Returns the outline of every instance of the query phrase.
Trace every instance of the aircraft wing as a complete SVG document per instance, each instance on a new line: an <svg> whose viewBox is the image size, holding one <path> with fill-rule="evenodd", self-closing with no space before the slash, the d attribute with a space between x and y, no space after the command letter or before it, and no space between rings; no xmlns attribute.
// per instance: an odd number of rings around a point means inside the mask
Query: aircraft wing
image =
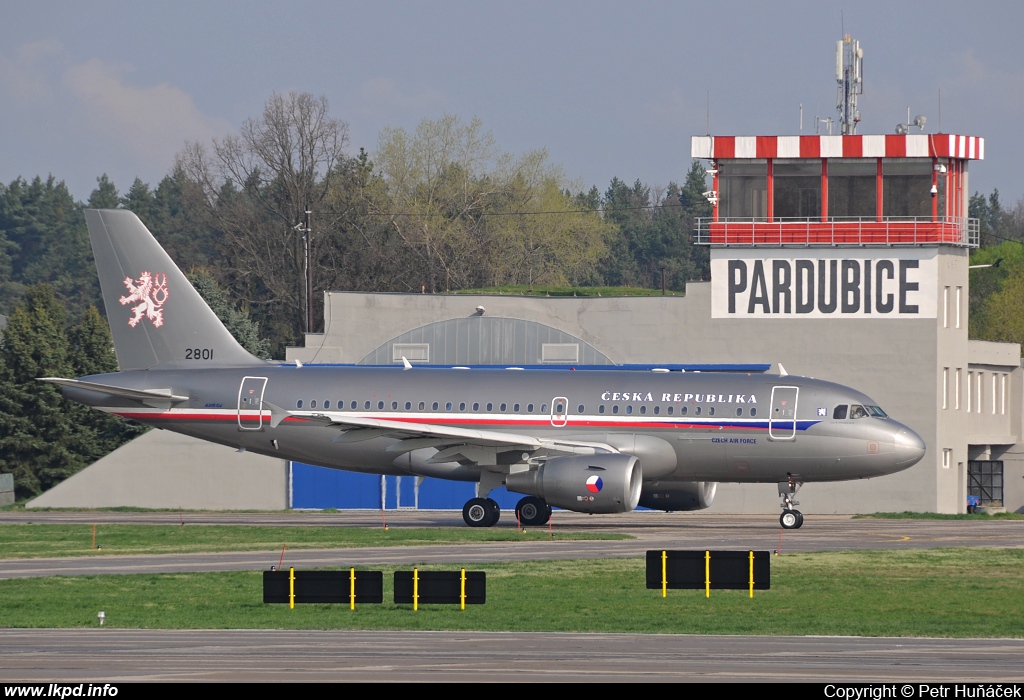
<svg viewBox="0 0 1024 700"><path fill-rule="evenodd" d="M511 451L528 452L535 456L557 453L576 454L617 453L617 449L605 443L540 437L521 433L464 428L415 422L358 417L340 413L289 411L289 415L320 423L343 431L334 442L354 442L381 437L391 437L399 440L387 450L399 453L427 447L436 447L440 451L432 461L448 461L461 457L480 464L482 455Z"/></svg>

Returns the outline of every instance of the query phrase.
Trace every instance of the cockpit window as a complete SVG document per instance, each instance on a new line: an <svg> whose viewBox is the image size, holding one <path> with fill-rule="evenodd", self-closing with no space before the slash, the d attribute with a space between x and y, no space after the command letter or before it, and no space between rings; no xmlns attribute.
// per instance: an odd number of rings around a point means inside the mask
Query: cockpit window
<svg viewBox="0 0 1024 700"><path fill-rule="evenodd" d="M848 410L848 405L839 405L834 408L833 415L833 420L842 420L846 419Z"/></svg>
<svg viewBox="0 0 1024 700"><path fill-rule="evenodd" d="M866 409L861 405L852 405L850 409L850 419L857 419L864 418L868 416Z"/></svg>
<svg viewBox="0 0 1024 700"><path fill-rule="evenodd" d="M880 407L876 406L866 406L865 408L870 416L880 418L887 418L887 414Z"/></svg>

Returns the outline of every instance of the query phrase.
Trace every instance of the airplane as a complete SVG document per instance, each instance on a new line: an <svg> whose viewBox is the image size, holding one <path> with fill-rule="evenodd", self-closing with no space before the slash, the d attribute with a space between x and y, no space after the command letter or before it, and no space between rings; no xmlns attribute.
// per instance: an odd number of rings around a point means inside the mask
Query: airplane
<svg viewBox="0 0 1024 700"><path fill-rule="evenodd" d="M76 378L40 378L60 386L64 397L130 420L255 453L355 472L429 477L478 483L477 496L466 501L462 514L468 526L493 527L501 512L489 493L500 486L524 496L516 506L516 518L523 526L547 524L553 507L584 513L626 513L640 506L663 511L699 510L712 505L718 482L777 483L782 502L781 527L794 530L804 523L794 497L803 483L871 478L907 469L922 459L927 446L912 429L892 419L867 395L836 383L785 374L702 372L613 370L545 371L422 367L407 362L393 367L319 365L258 360L240 346L141 221L128 210L87 210L85 214L120 372Z"/></svg>

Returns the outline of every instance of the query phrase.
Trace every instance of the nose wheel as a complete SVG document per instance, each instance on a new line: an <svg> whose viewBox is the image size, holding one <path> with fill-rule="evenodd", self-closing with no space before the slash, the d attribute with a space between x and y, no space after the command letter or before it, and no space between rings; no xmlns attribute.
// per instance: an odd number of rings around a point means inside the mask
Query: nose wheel
<svg viewBox="0 0 1024 700"><path fill-rule="evenodd" d="M795 496L802 484L797 476L791 475L787 481L778 483L779 496L783 499L781 505L783 512L780 517L780 524L783 529L797 529L801 527L804 519L802 513L793 507L800 504L795 500Z"/></svg>
<svg viewBox="0 0 1024 700"><path fill-rule="evenodd" d="M780 525L785 529L797 529L801 527L803 523L803 514L796 510L785 510L780 517Z"/></svg>
<svg viewBox="0 0 1024 700"><path fill-rule="evenodd" d="M494 525L498 522L500 515L500 509L498 503L492 499L488 498L473 498L466 502L463 509L463 518L467 525L471 527L490 527Z"/></svg>

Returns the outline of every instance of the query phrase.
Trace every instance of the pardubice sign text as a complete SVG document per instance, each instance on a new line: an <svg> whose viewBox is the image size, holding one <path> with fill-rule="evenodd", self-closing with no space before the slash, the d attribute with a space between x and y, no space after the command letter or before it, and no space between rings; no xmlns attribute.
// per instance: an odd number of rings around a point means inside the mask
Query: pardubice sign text
<svg viewBox="0 0 1024 700"><path fill-rule="evenodd" d="M936 318L937 259L935 249L916 249L873 251L858 249L821 251L801 256L782 251L780 255L770 256L763 250L724 249L712 251L712 318L761 317L828 318Z"/></svg>

